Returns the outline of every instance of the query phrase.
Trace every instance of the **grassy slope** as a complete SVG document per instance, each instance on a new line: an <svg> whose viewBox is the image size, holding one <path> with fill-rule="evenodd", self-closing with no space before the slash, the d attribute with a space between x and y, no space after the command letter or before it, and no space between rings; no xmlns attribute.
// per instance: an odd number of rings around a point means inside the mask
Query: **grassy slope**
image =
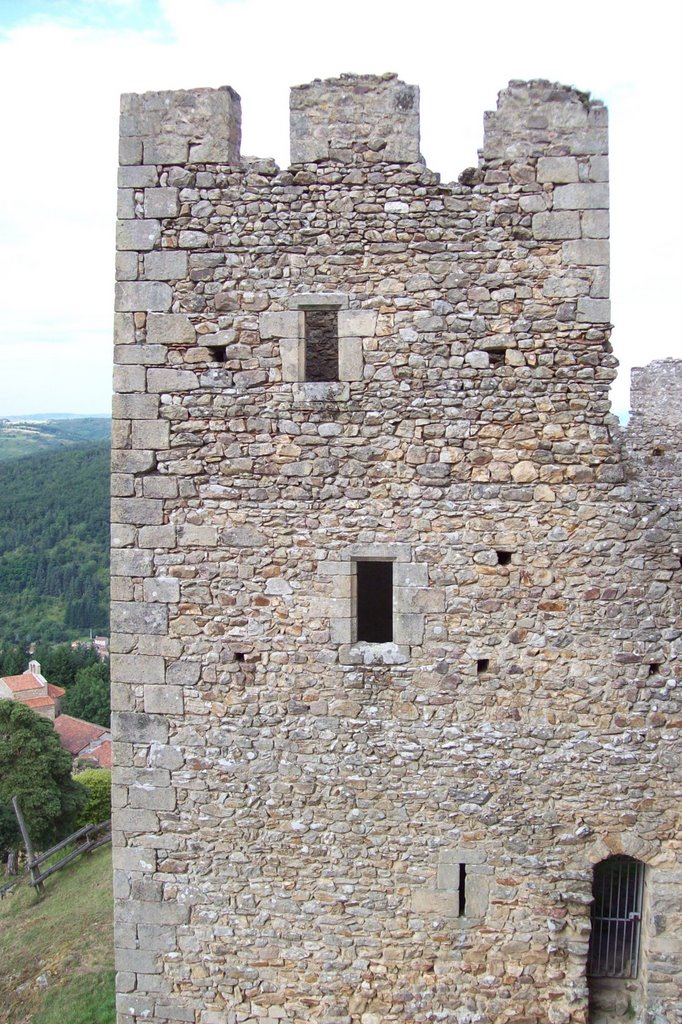
<svg viewBox="0 0 682 1024"><path fill-rule="evenodd" d="M90 855L84 855L45 881L46 894L43 900L38 900L32 888L22 883L0 903L0 1024L95 1024L113 1024L115 1019L113 985L113 913L111 875L111 847L104 847ZM47 978L47 986L37 981Z"/></svg>

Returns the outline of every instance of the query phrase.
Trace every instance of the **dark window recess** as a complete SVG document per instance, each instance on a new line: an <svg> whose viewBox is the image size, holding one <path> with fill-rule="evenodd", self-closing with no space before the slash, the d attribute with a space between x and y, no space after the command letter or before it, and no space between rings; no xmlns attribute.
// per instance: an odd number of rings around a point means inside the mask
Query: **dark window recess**
<svg viewBox="0 0 682 1024"><path fill-rule="evenodd" d="M652 454L656 457L662 457L665 453L665 448L658 446L653 448Z"/></svg>
<svg viewBox="0 0 682 1024"><path fill-rule="evenodd" d="M485 658L477 659L477 672L479 675L484 673L488 671L489 667L489 659Z"/></svg>
<svg viewBox="0 0 682 1024"><path fill-rule="evenodd" d="M512 555L510 551L496 550L497 561L499 565L509 565L511 562Z"/></svg>
<svg viewBox="0 0 682 1024"><path fill-rule="evenodd" d="M466 916L466 866L464 863L460 863L459 868L459 880L458 899L459 903L458 908L458 913L460 917Z"/></svg>
<svg viewBox="0 0 682 1024"><path fill-rule="evenodd" d="M393 597L393 563L388 561L358 561L356 565L357 633L357 640L373 643L386 643L393 641L393 615L392 611Z"/></svg>
<svg viewBox="0 0 682 1024"><path fill-rule="evenodd" d="M497 368L505 365L506 349L502 348L497 349L488 349L489 365L493 368Z"/></svg>
<svg viewBox="0 0 682 1024"><path fill-rule="evenodd" d="M338 359L338 316L336 310L307 310L304 315L305 319L305 380L312 382L339 381Z"/></svg>
<svg viewBox="0 0 682 1024"><path fill-rule="evenodd" d="M235 659L236 662L243 663L245 660L245 653L240 651L236 651L234 655Z"/></svg>
<svg viewBox="0 0 682 1024"><path fill-rule="evenodd" d="M209 352L212 361L218 363L225 363L227 351L226 346L209 346Z"/></svg>
<svg viewBox="0 0 682 1024"><path fill-rule="evenodd" d="M661 666L660 663L650 663L648 673L649 676L655 676L659 674Z"/></svg>
<svg viewBox="0 0 682 1024"><path fill-rule="evenodd" d="M609 858L595 865L593 879L593 901L591 911L591 932L587 968L587 975L591 977L637 978L639 961L640 927L642 914L644 879L644 865L631 857L620 855Z"/></svg>

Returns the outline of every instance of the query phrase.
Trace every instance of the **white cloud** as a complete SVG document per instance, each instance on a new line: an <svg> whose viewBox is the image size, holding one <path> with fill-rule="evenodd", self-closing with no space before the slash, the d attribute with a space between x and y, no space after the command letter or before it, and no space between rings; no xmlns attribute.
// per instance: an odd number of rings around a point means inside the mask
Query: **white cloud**
<svg viewBox="0 0 682 1024"><path fill-rule="evenodd" d="M161 0L158 7L126 0L97 5L97 28L85 16L92 3L48 4L43 15L0 36L0 86L11 99L3 111L3 159L0 163L0 270L3 287L0 296L0 415L26 384L25 365L32 339L40 339L40 354L31 370L35 387L69 390L80 375L102 404L108 402L118 101L120 92L230 84L243 96L243 152L288 161L288 90L291 85L344 72L396 72L422 89L422 149L430 166L448 180L476 161L484 110L494 106L497 91L511 78L546 77L589 89L610 106L612 151L614 347L624 367L614 393L617 407L625 408L628 365L681 353L676 296L681 272L676 242L682 228L682 216L674 174L680 165L680 68L676 51L681 19L680 10L654 0L639 23L613 16L613 6L576 0L567 8L530 0L522 7L505 2L471 5L423 0L418 5L386 0L291 0ZM129 6L136 31L121 29ZM51 12L72 14L68 24ZM74 28L73 17L81 15L84 24ZM27 394L26 413L36 407ZM146 12L146 32L139 26Z"/></svg>

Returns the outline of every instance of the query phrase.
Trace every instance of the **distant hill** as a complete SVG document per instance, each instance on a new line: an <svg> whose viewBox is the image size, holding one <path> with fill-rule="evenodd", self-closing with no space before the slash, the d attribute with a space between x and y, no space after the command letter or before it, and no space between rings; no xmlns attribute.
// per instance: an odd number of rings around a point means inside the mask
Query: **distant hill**
<svg viewBox="0 0 682 1024"><path fill-rule="evenodd" d="M111 438L111 421L109 417L69 417L64 414L53 414L51 418L28 415L24 417L0 417L0 463L46 450L65 449L84 442L93 442Z"/></svg>
<svg viewBox="0 0 682 1024"><path fill-rule="evenodd" d="M90 629L97 633L108 633L109 527L109 440L86 444L73 442L67 450L56 450L0 462L0 642L61 641L81 636Z"/></svg>

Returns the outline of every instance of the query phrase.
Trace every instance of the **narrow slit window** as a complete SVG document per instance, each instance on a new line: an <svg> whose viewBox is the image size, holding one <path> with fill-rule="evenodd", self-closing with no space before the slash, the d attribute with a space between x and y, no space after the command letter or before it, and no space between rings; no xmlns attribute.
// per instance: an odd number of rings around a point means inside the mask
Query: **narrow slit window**
<svg viewBox="0 0 682 1024"><path fill-rule="evenodd" d="M305 381L320 382L339 381L338 326L338 314L336 310L306 310L304 315L305 319Z"/></svg>
<svg viewBox="0 0 682 1024"><path fill-rule="evenodd" d="M393 563L389 561L357 561L356 566L356 598L357 640L373 643L387 643L393 641Z"/></svg>
<svg viewBox="0 0 682 1024"><path fill-rule="evenodd" d="M466 916L466 864L460 862L459 867L459 877L458 900L459 900L458 913L460 917Z"/></svg>

